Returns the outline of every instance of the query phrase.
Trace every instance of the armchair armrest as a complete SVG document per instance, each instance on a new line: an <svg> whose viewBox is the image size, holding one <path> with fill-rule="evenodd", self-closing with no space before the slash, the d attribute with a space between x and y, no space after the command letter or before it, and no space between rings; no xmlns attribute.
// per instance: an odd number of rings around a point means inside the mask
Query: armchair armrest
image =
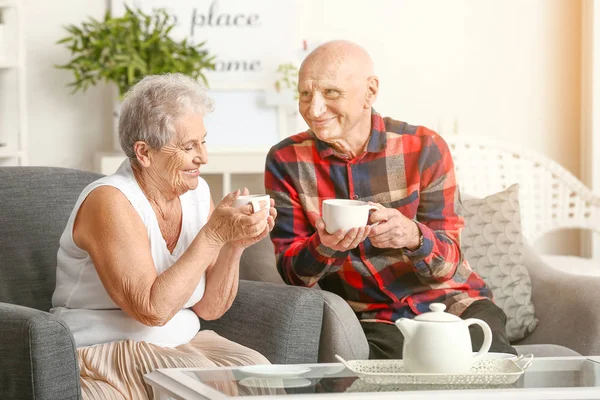
<svg viewBox="0 0 600 400"><path fill-rule="evenodd" d="M350 307L347 302L337 295L327 291L320 291L324 298L324 306L323 327L320 341L319 362L323 363L332 362L339 362L333 357L337 354L347 360L355 360L368 359L369 355L369 347L364 333L355 313Z"/></svg>
<svg viewBox="0 0 600 400"><path fill-rule="evenodd" d="M237 296L232 306L220 319L213 321L201 321L201 329L209 329L230 340L258 351L273 363L281 364L304 363L317 363L323 315L323 298L319 290L262 282L257 282L241 280Z"/></svg>
<svg viewBox="0 0 600 400"><path fill-rule="evenodd" d="M572 349L583 355L591 355L600 354L600 289L600 277L564 272L548 266L535 252L530 246L526 244L524 262L530 274L532 282L532 299L539 322L538 326L532 333L516 344L558 344Z"/></svg>
<svg viewBox="0 0 600 400"><path fill-rule="evenodd" d="M2 391L3 398L18 399L77 399L81 398L80 389L80 379L76 349L72 335L68 327L61 321L49 313L22 306L4 303L0 303L0 387Z"/></svg>

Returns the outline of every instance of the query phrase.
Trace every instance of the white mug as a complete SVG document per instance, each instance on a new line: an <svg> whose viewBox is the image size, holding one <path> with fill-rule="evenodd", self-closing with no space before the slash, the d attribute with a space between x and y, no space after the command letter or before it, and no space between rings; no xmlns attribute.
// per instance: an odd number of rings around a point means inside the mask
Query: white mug
<svg viewBox="0 0 600 400"><path fill-rule="evenodd" d="M367 202L355 200L333 199L323 200L322 207L323 218L325 225L325 229L329 234L333 234L341 229L345 232L353 228L366 226L368 223L370 211L379 209L375 206L369 205ZM372 226L377 225L372 223Z"/></svg>
<svg viewBox="0 0 600 400"><path fill-rule="evenodd" d="M238 208L246 205L251 203L252 207L253 213L259 212L261 210L261 206L260 202L265 200L266 204L266 209L269 210L270 208L270 196L267 194L256 194L252 195L244 195L240 196L236 199L234 203L234 207Z"/></svg>

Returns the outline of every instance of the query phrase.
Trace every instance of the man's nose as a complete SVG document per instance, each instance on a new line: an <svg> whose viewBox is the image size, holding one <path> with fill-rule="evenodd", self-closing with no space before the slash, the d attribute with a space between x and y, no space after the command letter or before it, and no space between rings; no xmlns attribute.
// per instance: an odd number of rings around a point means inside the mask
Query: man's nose
<svg viewBox="0 0 600 400"><path fill-rule="evenodd" d="M323 97L318 93L317 93L312 96L312 97L309 108L309 117L313 118L317 118L321 116L325 113L326 109L326 105Z"/></svg>

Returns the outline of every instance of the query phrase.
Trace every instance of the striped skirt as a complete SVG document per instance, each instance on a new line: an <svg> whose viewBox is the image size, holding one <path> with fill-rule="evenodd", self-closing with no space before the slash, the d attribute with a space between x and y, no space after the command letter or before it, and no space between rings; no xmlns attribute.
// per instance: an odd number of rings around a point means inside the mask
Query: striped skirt
<svg viewBox="0 0 600 400"><path fill-rule="evenodd" d="M212 368L216 367L261 364L269 364L268 360L258 352L228 340L211 331L200 331L191 342L174 348L163 347L143 342L128 340L102 344L78 349L78 357L83 398L87 400L101 399L105 400L154 399L159 397L152 387L144 382L143 375L149 373L158 368ZM236 395L236 388L223 386L218 389L230 395Z"/></svg>

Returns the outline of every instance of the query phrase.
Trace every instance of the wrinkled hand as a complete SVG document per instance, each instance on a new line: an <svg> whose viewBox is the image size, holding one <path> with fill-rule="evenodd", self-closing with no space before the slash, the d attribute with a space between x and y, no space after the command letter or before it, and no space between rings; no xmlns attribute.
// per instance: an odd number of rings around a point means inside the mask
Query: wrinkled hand
<svg viewBox="0 0 600 400"><path fill-rule="evenodd" d="M247 237L233 242L231 244L239 248L247 248L265 238L274 227L274 222L277 215L277 212L274 206L275 204L274 200L271 197L270 201L270 205L269 214L266 220L267 223L265 229L256 236ZM240 207L239 210L245 214L250 215L253 213L253 206L250 204ZM261 210L258 214L263 215L264 220L264 212L267 205L265 201L260 201Z"/></svg>
<svg viewBox="0 0 600 400"><path fill-rule="evenodd" d="M401 212L394 208L387 208L382 205L377 203L369 202L369 204L379 208L371 214L370 219L371 223L380 223L373 227L369 235L369 238L373 246L380 248L392 248L396 249L403 248L407 248L410 250L415 250L419 247L420 231L416 223L402 214Z"/></svg>
<svg viewBox="0 0 600 400"><path fill-rule="evenodd" d="M355 248L363 241L364 241L371 231L372 227L368 226L357 228L353 228L346 232L340 229L333 234L329 234L325 229L325 224L322 218L317 220L315 224L321 243L328 248L338 251L346 251Z"/></svg>
<svg viewBox="0 0 600 400"><path fill-rule="evenodd" d="M240 193L239 189L224 197L215 208L207 222L203 228L208 239L213 243L217 245L223 245L228 242L239 243L241 241L256 237L261 235L266 236L265 231L268 233L273 223L273 216L268 216L268 212L265 207L256 213L248 212L247 206L236 208L233 205L238 196L242 194L247 194L247 189Z"/></svg>

